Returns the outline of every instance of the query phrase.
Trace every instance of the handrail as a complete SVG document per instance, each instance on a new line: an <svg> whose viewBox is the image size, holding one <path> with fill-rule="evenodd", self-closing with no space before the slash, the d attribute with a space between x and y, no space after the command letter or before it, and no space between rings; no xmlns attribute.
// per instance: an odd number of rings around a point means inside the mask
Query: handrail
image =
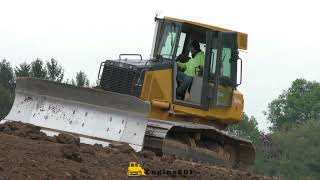
<svg viewBox="0 0 320 180"><path fill-rule="evenodd" d="M105 63L106 62L101 62L98 74L98 80L101 80L100 73L101 71L101 67L104 67Z"/></svg>
<svg viewBox="0 0 320 180"><path fill-rule="evenodd" d="M120 54L119 57L119 61L123 60L127 61L127 59L121 59L122 56L139 56L140 58L140 63L142 60L142 55L140 54Z"/></svg>
<svg viewBox="0 0 320 180"><path fill-rule="evenodd" d="M242 84L242 62L243 62L241 58L238 58L238 61L239 59L241 63L240 66L240 83L237 83L237 87L238 86Z"/></svg>

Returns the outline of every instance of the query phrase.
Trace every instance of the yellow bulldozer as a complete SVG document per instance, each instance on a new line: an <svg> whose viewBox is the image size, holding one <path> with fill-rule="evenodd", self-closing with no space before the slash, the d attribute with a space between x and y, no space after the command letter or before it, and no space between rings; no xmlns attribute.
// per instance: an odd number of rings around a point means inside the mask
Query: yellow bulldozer
<svg viewBox="0 0 320 180"><path fill-rule="evenodd" d="M144 169L140 166L141 165L136 163L136 162L129 162L128 168L127 171L127 175L130 176L146 176Z"/></svg>
<svg viewBox="0 0 320 180"><path fill-rule="evenodd" d="M33 78L17 78L16 83L16 94L14 104L9 114L2 122L11 121L20 121L36 125L49 135L53 135L63 132L75 134L80 137L81 142L90 144L99 143L105 145L114 142L122 142L127 143L135 150L149 149L159 154L166 154L173 155L179 158L206 163L250 170L253 168L255 159L255 149L250 141L230 135L224 131L227 126L241 121L244 104L243 95L236 89L242 83L242 61L239 57L239 49L247 50L247 34L196 22L169 17L159 18L155 17L155 30L150 59L143 59L140 54L120 54L119 59L103 61L100 66L98 76L101 84L96 88L77 87L70 85ZM179 83L176 79L179 70L176 61L181 61L180 54L187 58L190 54L190 41L197 41L204 54L204 65L196 68L197 73L193 78L185 97L180 98L176 93Z"/></svg>

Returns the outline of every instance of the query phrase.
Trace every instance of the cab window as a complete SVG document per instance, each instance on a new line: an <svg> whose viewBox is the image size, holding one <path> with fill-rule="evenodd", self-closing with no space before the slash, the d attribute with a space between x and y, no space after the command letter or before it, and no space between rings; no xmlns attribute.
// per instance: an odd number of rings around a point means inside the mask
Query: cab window
<svg viewBox="0 0 320 180"><path fill-rule="evenodd" d="M228 78L231 78L231 50L230 48L223 48L222 51L222 58L221 71L221 75Z"/></svg>
<svg viewBox="0 0 320 180"><path fill-rule="evenodd" d="M181 54L183 51L184 46L186 41L186 33L182 32L181 32L179 40L177 52L177 56Z"/></svg>
<svg viewBox="0 0 320 180"><path fill-rule="evenodd" d="M210 71L211 75L215 74L216 68L217 55L217 51L219 50L215 49L211 49L212 53L211 51L211 56Z"/></svg>
<svg viewBox="0 0 320 180"><path fill-rule="evenodd" d="M171 22L167 22L164 28L164 29L160 42L159 50L158 55L159 55L164 58L170 59L174 59L173 58L174 51L177 43L177 34L179 33L180 29L176 24Z"/></svg>

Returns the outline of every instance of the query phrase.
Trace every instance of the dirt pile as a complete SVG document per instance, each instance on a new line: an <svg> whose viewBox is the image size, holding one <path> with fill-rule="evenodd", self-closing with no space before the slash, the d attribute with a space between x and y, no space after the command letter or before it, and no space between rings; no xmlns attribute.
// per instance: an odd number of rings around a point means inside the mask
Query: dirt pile
<svg viewBox="0 0 320 180"><path fill-rule="evenodd" d="M12 122L8 123L0 124L0 132L6 133L6 134L24 137L31 139L40 140L47 140L49 139L46 135L45 133L41 132L39 127L30 124L26 124L18 122Z"/></svg>
<svg viewBox="0 0 320 180"><path fill-rule="evenodd" d="M110 145L110 147L103 147L99 145L88 145L79 143L79 138L70 135L64 134L54 137L48 137L36 127L32 125L13 122L15 123L7 123L0 125L0 180L13 179L37 179L41 180L60 179L96 179L100 180L107 179L203 179L242 180L260 179L263 180L276 179L274 178L258 176L250 173L202 164L178 160L171 156L156 156L152 151L143 151L139 153L135 153L128 145L119 143ZM144 169L147 176L141 177L128 177L127 172L129 162L137 162Z"/></svg>

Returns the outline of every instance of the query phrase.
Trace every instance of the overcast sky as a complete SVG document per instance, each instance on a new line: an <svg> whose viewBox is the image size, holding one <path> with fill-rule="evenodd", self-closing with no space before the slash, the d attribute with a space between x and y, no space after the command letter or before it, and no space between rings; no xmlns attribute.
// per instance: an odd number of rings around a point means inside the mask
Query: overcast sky
<svg viewBox="0 0 320 180"><path fill-rule="evenodd" d="M100 62L109 59L116 59L120 53L140 53L147 59L150 54L154 28L154 20L155 12L160 10L163 15L196 21L248 33L248 51L240 54L244 62L243 83L240 88L245 98L245 112L256 117L258 121L260 129L265 130L269 125L261 111L266 110L268 103L274 99L297 78L303 78L320 81L319 63L320 58L319 35L320 29L319 20L320 14L318 1L271 0L263 1L252 0L194 1L177 1L169 0L151 1L134 1L130 0L104 1L56 0L52 1L40 0L9 0L0 0L0 59L8 59L14 67L25 61L30 62L39 57L43 60L56 59L65 67L66 78L73 78L76 72L81 70L86 72L91 82L95 82Z"/></svg>

